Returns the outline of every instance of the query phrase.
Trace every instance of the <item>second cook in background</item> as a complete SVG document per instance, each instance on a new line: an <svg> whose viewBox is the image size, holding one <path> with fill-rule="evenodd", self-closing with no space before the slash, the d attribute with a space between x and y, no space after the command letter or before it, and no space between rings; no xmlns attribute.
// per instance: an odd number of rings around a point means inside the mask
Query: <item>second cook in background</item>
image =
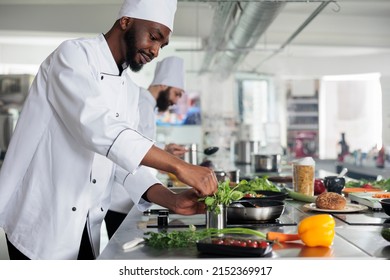
<svg viewBox="0 0 390 280"><path fill-rule="evenodd" d="M176 104L184 92L185 74L183 61L180 57L170 56L157 63L153 80L148 89L141 88L139 99L139 111L140 119L138 127L138 131L144 135L152 139L156 139L156 109L160 112L164 112L168 110L170 106ZM105 218L106 228L110 239L134 205L132 198L122 185L118 183L114 183L112 193L112 198L110 206ZM162 148L172 154L178 156L183 155L187 150L183 146L171 143ZM137 180L134 176L128 176L127 181L136 188Z"/></svg>

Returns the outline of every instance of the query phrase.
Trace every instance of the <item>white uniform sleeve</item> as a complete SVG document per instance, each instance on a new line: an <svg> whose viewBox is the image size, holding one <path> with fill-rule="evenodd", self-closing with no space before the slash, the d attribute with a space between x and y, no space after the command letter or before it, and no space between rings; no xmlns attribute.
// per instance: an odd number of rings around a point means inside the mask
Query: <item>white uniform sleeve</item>
<svg viewBox="0 0 390 280"><path fill-rule="evenodd" d="M140 211L144 211L148 209L148 208L154 204L148 202L142 198L143 194L148 190L148 188L156 184L162 184L162 182L156 178L156 177L153 173L153 169L145 166L141 166L134 174L127 173L122 169L117 166L115 174L115 181L123 185L126 190L129 194L131 199L137 206Z"/></svg>
<svg viewBox="0 0 390 280"><path fill-rule="evenodd" d="M119 121L115 119L115 115L107 105L109 98L113 96L114 92L104 89L98 79L99 74L91 65L90 61L98 60L88 50L73 42L65 42L60 47L61 51L56 52L53 58L52 66L48 73L48 77L51 81L48 86L48 98L55 110L58 116L62 121L70 133L80 144L93 151L106 156L130 172L133 172L139 165L141 160L154 143L129 127L129 124L125 121ZM121 79L120 76L114 78Z"/></svg>

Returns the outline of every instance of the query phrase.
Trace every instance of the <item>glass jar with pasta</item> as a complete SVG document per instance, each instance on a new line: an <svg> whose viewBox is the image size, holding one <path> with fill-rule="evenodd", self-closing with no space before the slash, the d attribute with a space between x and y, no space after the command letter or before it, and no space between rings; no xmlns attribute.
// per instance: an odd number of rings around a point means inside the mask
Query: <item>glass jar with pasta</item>
<svg viewBox="0 0 390 280"><path fill-rule="evenodd" d="M315 168L315 161L310 157L307 157L294 161L292 166L293 170L293 185L294 191L303 194L310 196L314 195Z"/></svg>

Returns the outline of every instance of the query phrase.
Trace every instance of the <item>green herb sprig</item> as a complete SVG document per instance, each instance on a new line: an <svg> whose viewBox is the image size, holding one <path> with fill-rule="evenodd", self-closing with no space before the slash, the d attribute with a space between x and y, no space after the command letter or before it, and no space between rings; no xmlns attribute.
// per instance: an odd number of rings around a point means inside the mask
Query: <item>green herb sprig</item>
<svg viewBox="0 0 390 280"><path fill-rule="evenodd" d="M230 180L228 179L223 182L219 182L217 190L218 191L211 196L204 197L199 199L199 201L204 201L204 202L206 206L206 210L209 211L219 214L221 209L217 206L221 205L226 206L230 205L233 201L241 199L243 197L243 193L239 191L236 190L237 186L233 187L234 188L230 187Z"/></svg>
<svg viewBox="0 0 390 280"><path fill-rule="evenodd" d="M191 225L188 230L178 231L173 231L169 232L165 231L157 232L146 232L144 237L146 245L155 248L159 249L174 248L181 248L194 246L196 242L205 238L212 237L218 237L222 234L236 234L249 235L257 237L266 240L266 234L262 232L255 230L247 228L239 228L241 227L219 229L213 228L203 229L198 231L195 226Z"/></svg>

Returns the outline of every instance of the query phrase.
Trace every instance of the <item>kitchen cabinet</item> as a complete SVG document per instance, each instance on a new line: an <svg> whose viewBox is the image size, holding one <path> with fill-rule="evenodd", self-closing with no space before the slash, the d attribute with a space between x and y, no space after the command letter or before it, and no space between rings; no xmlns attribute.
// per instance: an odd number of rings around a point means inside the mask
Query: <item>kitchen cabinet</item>
<svg viewBox="0 0 390 280"><path fill-rule="evenodd" d="M318 131L318 123L319 119L318 108L318 97L308 97L310 98L302 97L291 97L287 99L288 113L288 130L305 130Z"/></svg>

